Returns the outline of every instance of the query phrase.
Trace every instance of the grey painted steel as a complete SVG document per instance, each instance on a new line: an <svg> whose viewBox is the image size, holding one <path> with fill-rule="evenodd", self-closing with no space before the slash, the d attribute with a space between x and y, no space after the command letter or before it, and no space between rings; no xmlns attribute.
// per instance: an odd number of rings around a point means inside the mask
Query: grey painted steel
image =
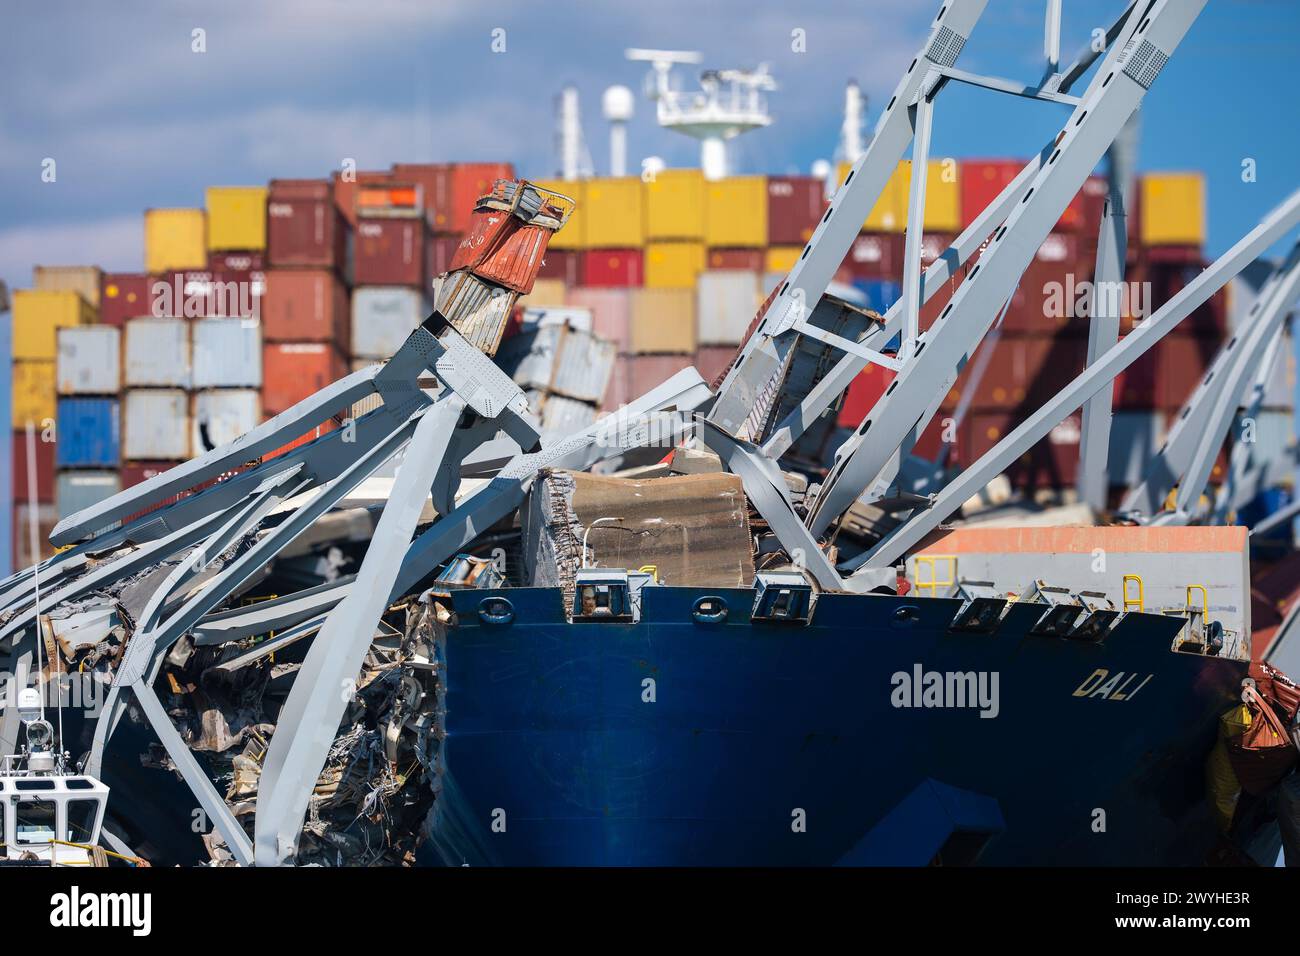
<svg viewBox="0 0 1300 956"><path fill-rule="evenodd" d="M419 520L429 489L451 443L455 427L467 405L457 392L440 398L417 426L356 578L348 596L328 614L326 622L309 650L282 709L265 758L259 784L255 830L256 856L258 865L279 865L294 857L309 799L351 696L349 686L359 672L403 561L404 550Z"/></svg>
<svg viewBox="0 0 1300 956"><path fill-rule="evenodd" d="M735 435L753 404L751 390L758 380L751 365L751 354L766 344L766 338L801 324L807 310L819 301L901 158L912 136L910 107L930 68L952 66L985 7L987 0L953 0L944 3L932 24L930 34L878 120L871 143L838 189L803 253L756 329L742 348L741 357L725 375L710 420Z"/></svg>
<svg viewBox="0 0 1300 956"><path fill-rule="evenodd" d="M1050 152L1050 142L1039 155L1030 161L1002 191L924 272L922 302L928 302L980 248L993 230L1000 224L1019 201ZM809 393L796 409L792 410L772 431L762 448L770 457L779 458L866 366L867 361L855 354L849 353L843 356ZM902 327L901 303L895 302L886 313L883 328L863 340L883 347Z"/></svg>
<svg viewBox="0 0 1300 956"><path fill-rule="evenodd" d="M1203 378L1184 405L1165 442L1153 457L1141 482L1123 497L1121 510L1152 517L1161 512L1169 493L1190 475L1202 436L1213 427L1217 409L1226 406L1235 413L1242 396L1239 391L1227 389L1227 383L1234 380L1231 374L1236 367L1245 366L1254 371L1271 337L1267 330L1277 331L1289 310L1289 304L1279 303L1277 297L1290 274L1300 271L1300 245L1296 245L1286 262L1269 276L1242 324L1221 348ZM1226 427L1218 432L1220 444L1226 435Z"/></svg>
<svg viewBox="0 0 1300 956"><path fill-rule="evenodd" d="M1108 54L1087 96L1071 116L1053 152L1027 192L931 328L921 337L914 360L901 372L871 414L841 448L809 516L809 529L818 536L866 489L875 498L885 492L876 483L885 466L931 399L950 388L960 361L971 354L992 323L999 306L1009 296L1040 245L1142 99L1168 56L1173 53L1206 0L1159 1L1124 50Z"/></svg>
<svg viewBox="0 0 1300 956"><path fill-rule="evenodd" d="M824 590L843 590L844 586L838 573L794 510L787 484L777 464L756 446L733 437L702 418L700 422L700 437L704 444L718 454L729 471L740 477L749 502L763 517L794 564L807 570Z"/></svg>
<svg viewBox="0 0 1300 956"><path fill-rule="evenodd" d="M922 295L921 276L922 240L933 110L933 98L940 82L936 71L931 71L923 80L914 105L909 107L914 130L909 188L908 219L906 225L904 263L901 296L903 319L902 337L898 353L899 359L904 361L911 357L920 333L919 314Z"/></svg>
<svg viewBox="0 0 1300 956"><path fill-rule="evenodd" d="M244 830L178 733L151 687L139 686L134 692L156 734L210 821L222 835L235 860L241 865L247 866L253 863L253 847Z"/></svg>
<svg viewBox="0 0 1300 956"><path fill-rule="evenodd" d="M191 633L196 646L211 646L296 626L300 622L313 618L330 609L345 597L355 578L354 574L338 580L251 605L207 615L196 624Z"/></svg>
<svg viewBox="0 0 1300 956"><path fill-rule="evenodd" d="M1029 85L1015 81L975 74L949 66L941 72L944 77L954 81L1012 95L1072 106L1076 105L1080 101L1077 97L1055 91L1039 85Z"/></svg>
<svg viewBox="0 0 1300 956"><path fill-rule="evenodd" d="M1254 443L1238 441L1234 444L1231 452L1227 479L1217 491L1212 523L1224 523L1229 511L1237 511L1254 499L1264 488L1269 475L1271 462L1257 459L1254 453ZM1259 367L1242 415L1243 420L1257 418L1276 367L1283 353L1282 346L1289 340L1283 335L1278 335L1270 341ZM1259 529L1261 523L1252 528L1252 533Z"/></svg>
<svg viewBox="0 0 1300 956"><path fill-rule="evenodd" d="M1044 85L1044 89L1052 89L1062 92L1068 92L1081 77L1085 75L1095 61L1103 52L1112 48L1126 24L1133 28L1138 23L1128 19L1136 7L1141 6L1144 12L1150 5L1150 0L1131 0L1123 12L1111 25L1106 32L1104 50L1098 51L1091 40L1084 44L1069 67L1048 80Z"/></svg>
<svg viewBox="0 0 1300 956"><path fill-rule="evenodd" d="M1109 387L1115 376L1139 358L1261 252L1300 223L1300 191L1295 192L1227 252L1180 291L1139 328L1133 331L985 454L934 498L930 508L896 528L870 551L842 567L849 569L891 566L980 489L1100 388Z"/></svg>
<svg viewBox="0 0 1300 956"><path fill-rule="evenodd" d="M1118 341L1127 248L1127 209L1136 156L1136 126L1139 113L1135 111L1109 150L1108 195L1099 231L1091 298L1087 362L1091 364ZM1098 513L1106 507L1109 482L1107 464L1112 416L1112 391L1101 390L1084 405L1082 417L1078 484L1080 497Z"/></svg>

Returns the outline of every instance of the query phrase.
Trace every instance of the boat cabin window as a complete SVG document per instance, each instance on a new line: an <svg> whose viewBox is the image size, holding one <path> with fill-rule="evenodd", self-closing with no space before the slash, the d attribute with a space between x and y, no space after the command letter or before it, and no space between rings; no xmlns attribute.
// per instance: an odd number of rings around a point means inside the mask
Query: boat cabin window
<svg viewBox="0 0 1300 956"><path fill-rule="evenodd" d="M89 843L94 841L97 814L100 806L99 801L91 799L72 799L67 802L67 839L72 842L81 843Z"/></svg>
<svg viewBox="0 0 1300 956"><path fill-rule="evenodd" d="M71 777L64 780L65 787L70 790L84 790L93 789L94 785L91 781L81 778Z"/></svg>
<svg viewBox="0 0 1300 956"><path fill-rule="evenodd" d="M627 588L622 585L598 584L584 584L579 587L578 596L578 617L622 617L629 613L627 606Z"/></svg>
<svg viewBox="0 0 1300 956"><path fill-rule="evenodd" d="M18 843L33 844L46 844L56 839L56 805L53 801L43 800L19 800L15 807L15 836Z"/></svg>
<svg viewBox="0 0 1300 956"><path fill-rule="evenodd" d="M31 779L25 780L19 779L14 782L15 788L20 791L47 791L56 789L53 780Z"/></svg>

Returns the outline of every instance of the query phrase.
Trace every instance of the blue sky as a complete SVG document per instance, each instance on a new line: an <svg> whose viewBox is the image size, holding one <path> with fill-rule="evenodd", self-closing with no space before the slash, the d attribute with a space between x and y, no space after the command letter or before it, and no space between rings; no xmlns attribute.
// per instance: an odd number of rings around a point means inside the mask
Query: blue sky
<svg viewBox="0 0 1300 956"><path fill-rule="evenodd" d="M33 264L96 262L108 268L140 268L144 207L201 204L207 184L263 183L272 177L323 176L347 156L369 169L400 161L512 159L527 176L554 172L554 95L569 81L581 90L586 135L599 172L607 165L606 132L598 111L600 90L616 81L639 89L643 69L621 57L627 45L699 49L714 67L769 63L782 88L769 96L776 124L745 138L737 156L742 172L804 171L835 148L843 81L854 76L868 93L870 124L923 38L938 4L924 0L835 0L798 6L766 0L665 0L642 2L339 2L331 0L189 4L182 2L74 3L51 0L9 14L0 46L8 87L0 127L0 279L25 287ZM1299 50L1300 5L1290 0L1212 0L1150 93L1143 114L1141 169L1203 169L1209 181L1210 251L1221 252L1300 181L1296 174L1300 127L1287 92ZM960 156L1025 156L1059 126L1064 108L950 87L936 109L935 153ZM991 0L960 62L968 68L1032 79L1040 67L1043 0ZM631 128L630 157L659 154L672 165L695 164L694 142L656 128L649 103L641 99ZM1117 2L1066 0L1062 46L1066 58L1123 5ZM1239 180L1243 156L1257 160L1258 183ZM191 30L206 30L207 53L191 53ZM56 159L57 183L40 182L41 162ZM791 52L794 28L806 31L807 53ZM506 53L491 52L492 30L505 29Z"/></svg>

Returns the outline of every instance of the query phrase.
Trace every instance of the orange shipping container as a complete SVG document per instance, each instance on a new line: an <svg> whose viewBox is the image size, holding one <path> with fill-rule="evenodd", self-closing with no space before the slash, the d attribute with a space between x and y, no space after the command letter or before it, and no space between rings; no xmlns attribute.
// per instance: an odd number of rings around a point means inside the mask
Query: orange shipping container
<svg viewBox="0 0 1300 956"><path fill-rule="evenodd" d="M269 343L263 347L263 366L264 382L262 396L263 413L268 416L275 416L347 374L347 364L341 353L332 346L324 343L301 343Z"/></svg>
<svg viewBox="0 0 1300 956"><path fill-rule="evenodd" d="M493 183L499 179L514 180L515 176L513 165L509 163L465 163L455 165L452 170L451 183L451 202L446 214L448 220L444 223L435 223L436 230L460 234L467 230L477 200L492 191ZM443 211L438 209L435 215L441 216Z"/></svg>

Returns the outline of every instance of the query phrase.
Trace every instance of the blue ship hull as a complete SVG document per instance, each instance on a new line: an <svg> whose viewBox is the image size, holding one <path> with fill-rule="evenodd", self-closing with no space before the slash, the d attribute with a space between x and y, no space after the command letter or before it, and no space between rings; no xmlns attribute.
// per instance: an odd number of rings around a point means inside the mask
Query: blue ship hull
<svg viewBox="0 0 1300 956"><path fill-rule="evenodd" d="M427 847L449 865L737 865L928 864L937 853L952 861L963 843L981 864L1154 865L1202 863L1215 834L1204 795L1204 766L1219 715L1237 696L1247 663L1170 652L1180 619L1128 614L1100 644L1029 634L1043 606L1013 604L994 634L950 631L960 601L875 595L821 595L809 626L750 622L753 590L646 589L639 623L567 623L558 589L457 590L452 595L457 620L445 638L445 769ZM998 716L983 718L976 707L899 707L893 674L914 672L918 664L926 671L997 673ZM691 606L704 594L720 595L730 608L725 624L696 623ZM515 608L511 623L493 624L479 618L480 602L504 596Z"/></svg>

